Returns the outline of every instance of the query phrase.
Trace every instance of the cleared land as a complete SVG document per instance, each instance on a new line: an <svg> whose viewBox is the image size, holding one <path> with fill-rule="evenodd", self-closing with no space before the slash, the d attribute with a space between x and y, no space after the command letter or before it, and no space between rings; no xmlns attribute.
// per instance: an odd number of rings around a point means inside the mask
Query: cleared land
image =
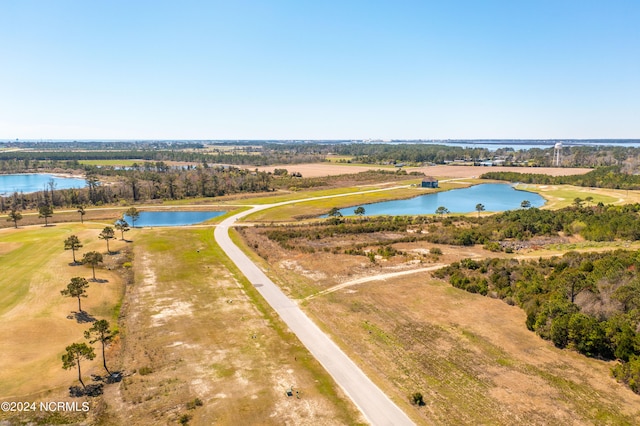
<svg viewBox="0 0 640 426"><path fill-rule="evenodd" d="M381 235L335 237L313 243L315 254L284 250L276 244L257 235L260 228L247 228L243 232L250 247L255 247L267 261L261 260L263 266L290 296L298 299L311 315L395 401L405 401L404 409L425 424L640 424L640 397L610 377L611 363L588 358L568 350L560 350L526 329L524 311L501 301L464 292L432 278L427 271L402 275L397 273L418 269L467 257L487 257L487 252L478 247L440 246L444 254L437 257L428 254L432 243L405 243L393 245L397 249L425 256L419 261L397 256L388 261L380 258L374 266L366 257L331 253L331 247L380 240ZM408 398L415 392L422 392L427 404L423 407L411 405ZM391 274L384 280L372 279L382 274Z"/></svg>
<svg viewBox="0 0 640 426"><path fill-rule="evenodd" d="M481 174L489 172L501 172L505 171L525 173L546 174L553 176L560 176L584 174L592 170L588 168L561 168L539 167L508 167L496 166L492 167L472 166L457 166L435 165L437 166L417 167L403 167L407 172L418 171L430 176L457 178L466 178L479 177ZM328 163L298 164L288 164L276 166L257 167L261 171L268 171L273 172L276 168L281 169L287 169L289 173L300 172L303 177L319 177L352 173L357 173L369 170L386 169L393 168L393 166L339 164L326 162Z"/></svg>
<svg viewBox="0 0 640 426"><path fill-rule="evenodd" d="M191 416L190 424L310 424L357 424L360 420L358 412L315 361L256 295L254 290L235 269L226 267L227 259L215 243L211 229L166 229L139 230L135 238L134 260L135 283L127 294L123 308L124 317L123 326L126 332L123 363L128 373L120 387L109 388L105 396L108 409L104 417L106 423L139 425L154 424L174 424L183 416ZM188 409L196 398L202 402L202 406ZM292 387L293 395L288 397L285 392Z"/></svg>

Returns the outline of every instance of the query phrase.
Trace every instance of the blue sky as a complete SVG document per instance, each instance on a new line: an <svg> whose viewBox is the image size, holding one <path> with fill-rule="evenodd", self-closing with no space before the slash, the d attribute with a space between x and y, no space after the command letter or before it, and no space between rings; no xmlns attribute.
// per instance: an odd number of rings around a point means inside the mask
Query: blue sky
<svg viewBox="0 0 640 426"><path fill-rule="evenodd" d="M622 1L562 0L320 1L214 1L120 1L8 0L0 2L0 139L308 139L589 138L640 138L640 1Z"/></svg>

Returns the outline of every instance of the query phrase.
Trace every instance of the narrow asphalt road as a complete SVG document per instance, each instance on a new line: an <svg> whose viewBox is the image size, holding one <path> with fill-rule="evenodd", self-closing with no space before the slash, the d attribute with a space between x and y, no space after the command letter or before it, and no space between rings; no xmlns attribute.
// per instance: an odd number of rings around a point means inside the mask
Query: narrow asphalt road
<svg viewBox="0 0 640 426"><path fill-rule="evenodd" d="M295 302L288 298L232 241L229 235L229 229L236 220L260 210L274 207L274 205L257 206L228 218L218 225L214 232L215 239L221 247L292 331L311 353L324 367L360 410L366 419L373 425L410 425L414 424L404 412L397 407L327 335L313 322L308 318Z"/></svg>

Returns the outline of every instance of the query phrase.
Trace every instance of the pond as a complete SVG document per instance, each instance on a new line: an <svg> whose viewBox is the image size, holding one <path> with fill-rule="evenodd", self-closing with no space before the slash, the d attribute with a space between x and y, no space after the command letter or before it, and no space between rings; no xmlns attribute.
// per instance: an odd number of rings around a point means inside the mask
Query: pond
<svg viewBox="0 0 640 426"><path fill-rule="evenodd" d="M8 196L16 192L30 193L50 189L49 183L52 179L55 184L55 189L83 188L86 184L86 180L80 178L63 177L50 174L12 174L8 175L0 175L0 196Z"/></svg>
<svg viewBox="0 0 640 426"><path fill-rule="evenodd" d="M173 226L180 226L197 224L226 213L225 211L141 211L139 217L135 222L135 227ZM123 217L131 226L133 223L130 216L126 215Z"/></svg>
<svg viewBox="0 0 640 426"><path fill-rule="evenodd" d="M508 184L482 184L469 187L422 195L410 199L389 201L364 205L366 216L381 215L405 215L434 214L437 208L442 206L452 213L463 213L476 212L476 204L483 204L486 211L503 211L521 208L522 201L526 200L530 202L532 207L542 207L545 203L545 199L536 193L519 190ZM343 216L354 216L354 207L339 210Z"/></svg>

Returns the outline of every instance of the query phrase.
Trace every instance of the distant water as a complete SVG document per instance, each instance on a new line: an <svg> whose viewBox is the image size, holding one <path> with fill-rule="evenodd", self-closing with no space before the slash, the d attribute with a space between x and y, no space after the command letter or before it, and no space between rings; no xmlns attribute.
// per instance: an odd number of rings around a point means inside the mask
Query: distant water
<svg viewBox="0 0 640 426"><path fill-rule="evenodd" d="M12 174L10 175L0 175L0 196L9 196L15 192L32 193L46 189L50 189L49 183L52 178L55 183L55 189L83 188L86 184L85 179L60 177L49 174Z"/></svg>
<svg viewBox="0 0 640 426"><path fill-rule="evenodd" d="M200 223L210 219L221 215L225 213L224 211L141 211L139 217L135 222L136 227L172 226L179 226L190 225ZM126 215L124 217L130 226L134 224L130 216Z"/></svg>
<svg viewBox="0 0 640 426"><path fill-rule="evenodd" d="M469 187L422 195L409 199L383 202L364 205L366 216L381 215L409 215L434 214L437 208L441 206L453 213L467 213L476 211L476 204L483 204L486 211L503 211L521 208L522 201L526 200L530 202L532 207L542 207L545 203L545 199L536 193L514 189L510 184L482 184ZM353 216L355 207L340 209L343 216Z"/></svg>
<svg viewBox="0 0 640 426"><path fill-rule="evenodd" d="M546 149L553 148L557 142L561 142L565 147L580 146L609 146L632 147L640 147L640 140L435 140L431 141L394 141L393 144L414 144L418 143L423 144L436 145L455 146L463 148L475 148L493 150L510 148L516 151L534 149Z"/></svg>

